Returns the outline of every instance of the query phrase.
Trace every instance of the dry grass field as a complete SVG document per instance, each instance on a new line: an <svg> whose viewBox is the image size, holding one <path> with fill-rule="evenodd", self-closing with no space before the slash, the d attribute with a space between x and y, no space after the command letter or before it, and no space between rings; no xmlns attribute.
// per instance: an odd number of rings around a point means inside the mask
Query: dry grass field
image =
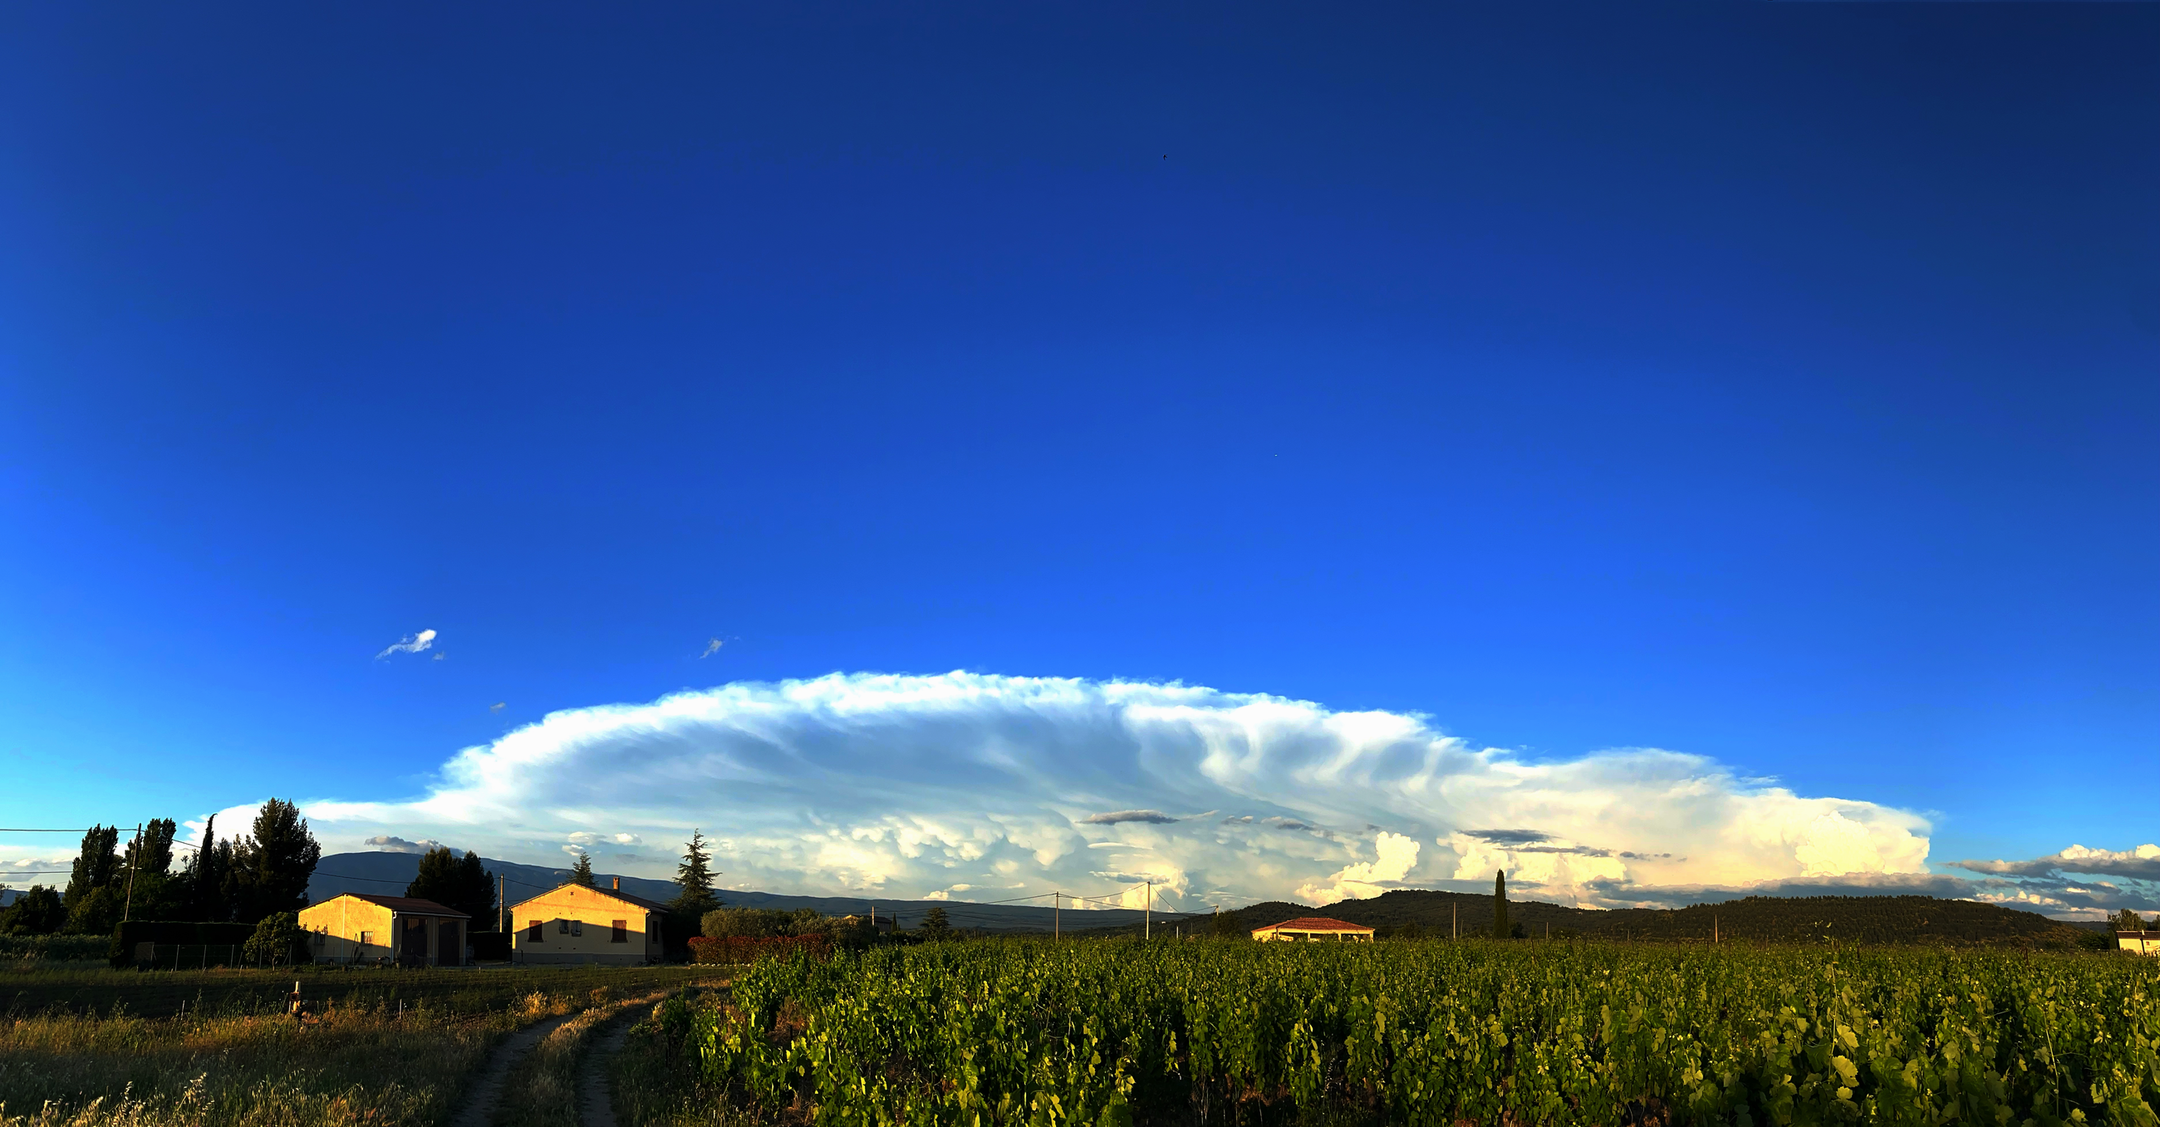
<svg viewBox="0 0 2160 1127"><path fill-rule="evenodd" d="M48 968L0 973L0 996L14 999L0 1030L0 1127L184 1127L340 1125L432 1125L446 1122L468 1082L503 1036L538 1019L589 1010L597 999L649 995L712 974L711 968L557 969L149 972ZM285 1013L285 999L297 979L311 1012L299 1020Z"/></svg>

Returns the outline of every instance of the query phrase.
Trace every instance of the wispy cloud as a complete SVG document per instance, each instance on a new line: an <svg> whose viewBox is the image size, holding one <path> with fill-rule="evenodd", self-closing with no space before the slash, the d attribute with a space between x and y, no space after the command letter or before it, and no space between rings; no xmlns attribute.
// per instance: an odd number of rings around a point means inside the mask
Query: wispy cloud
<svg viewBox="0 0 2160 1127"><path fill-rule="evenodd" d="M412 803L311 802L305 809L327 840L390 832L474 840L488 856L553 856L564 837L531 829L536 814L667 844L651 862L656 877L693 827L727 827L714 855L733 887L916 896L966 883L985 888L1064 886L1068 891L1114 893L1095 872L1146 874L1167 905L1198 896L1323 898L1398 885L1488 887L1496 867L1529 896L1587 904L1629 903L1680 888L1742 888L1776 881L1926 873L1929 825L1921 816L1855 798L1804 796L1742 776L1700 755L1626 748L1553 763L1468 744L1412 714L1334 711L1312 702L1180 685L954 673L932 676L841 674L799 681L737 683L654 701L560 711L450 758L432 792ZM1182 819L1164 810L1210 811Z"/></svg>
<svg viewBox="0 0 2160 1127"><path fill-rule="evenodd" d="M417 633L406 637L400 641L387 647L376 656L378 660L386 658L395 653L411 653L415 654L428 650L432 645L437 636L437 631L433 629L423 629Z"/></svg>
<svg viewBox="0 0 2160 1127"><path fill-rule="evenodd" d="M362 843L380 851L404 853L424 853L441 846L440 842L430 839L411 840L391 835L376 835L362 839Z"/></svg>
<svg viewBox="0 0 2160 1127"><path fill-rule="evenodd" d="M506 706L506 702L498 702L490 706L489 710L494 713L499 713L504 710Z"/></svg>
<svg viewBox="0 0 2160 1127"><path fill-rule="evenodd" d="M1112 825L1125 823L1168 824L1176 822L1177 818L1156 810L1123 810L1113 812L1092 814L1080 819L1079 823L1087 825Z"/></svg>
<svg viewBox="0 0 2160 1127"><path fill-rule="evenodd" d="M2120 876L2149 881L2160 881L2160 845L2146 844L2132 850L2111 851L2074 844L2055 854L2026 861L1986 860L1968 860L1949 862L1950 866L1988 875L2023 877L2059 876L2069 874Z"/></svg>
<svg viewBox="0 0 2160 1127"><path fill-rule="evenodd" d="M716 637L709 640L703 651L698 656L700 660L707 658L719 652L724 644L722 639Z"/></svg>

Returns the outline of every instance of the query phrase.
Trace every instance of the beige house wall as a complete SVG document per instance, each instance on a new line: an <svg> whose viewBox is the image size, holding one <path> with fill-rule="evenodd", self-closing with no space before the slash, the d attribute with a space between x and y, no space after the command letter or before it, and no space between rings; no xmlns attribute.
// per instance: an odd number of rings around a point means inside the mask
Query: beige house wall
<svg viewBox="0 0 2160 1127"><path fill-rule="evenodd" d="M426 922L428 934L427 962L436 965L463 965L467 933L467 920L429 915L410 915L348 895L341 895L300 911L298 925L309 934L309 951L317 961L339 963L401 960L406 921L413 918ZM455 923L455 941L443 949L442 923Z"/></svg>
<svg viewBox="0 0 2160 1127"><path fill-rule="evenodd" d="M566 885L514 906L513 962L528 964L565 963L597 963L631 965L661 962L664 957L661 912L615 897L609 890ZM614 924L623 923L622 940L616 942Z"/></svg>
<svg viewBox="0 0 2160 1127"><path fill-rule="evenodd" d="M2148 956L2160 957L2160 932L2149 931L2139 932L2120 932L2116 934L2120 950Z"/></svg>

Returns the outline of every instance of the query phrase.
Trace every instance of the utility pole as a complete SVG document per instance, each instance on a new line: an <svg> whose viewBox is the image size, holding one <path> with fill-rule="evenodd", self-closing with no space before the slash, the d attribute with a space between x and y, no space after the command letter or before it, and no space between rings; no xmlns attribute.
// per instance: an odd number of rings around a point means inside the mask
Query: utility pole
<svg viewBox="0 0 2160 1127"><path fill-rule="evenodd" d="M1147 899L1144 911L1144 939L1151 938L1152 881L1147 881Z"/></svg>
<svg viewBox="0 0 2160 1127"><path fill-rule="evenodd" d="M132 893L135 871L139 866L142 849L142 826L139 822L134 841L134 845L131 853L128 891L124 907L123 922L131 919Z"/></svg>
<svg viewBox="0 0 2160 1127"><path fill-rule="evenodd" d="M1054 940L1061 939L1061 893L1054 890Z"/></svg>
<svg viewBox="0 0 2160 1127"><path fill-rule="evenodd" d="M1459 903L1451 901L1451 939L1459 939Z"/></svg>
<svg viewBox="0 0 2160 1127"><path fill-rule="evenodd" d="M511 907L507 904L506 887L506 879L504 874L498 873L498 931L507 935L514 927L509 915Z"/></svg>

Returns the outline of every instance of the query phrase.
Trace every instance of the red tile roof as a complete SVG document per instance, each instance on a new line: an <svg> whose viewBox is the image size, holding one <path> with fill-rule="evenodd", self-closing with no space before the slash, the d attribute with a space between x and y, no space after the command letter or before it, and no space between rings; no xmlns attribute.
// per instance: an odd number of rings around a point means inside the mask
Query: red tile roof
<svg viewBox="0 0 2160 1127"><path fill-rule="evenodd" d="M453 917L470 919L469 915L428 899L348 892L342 894L401 913Z"/></svg>
<svg viewBox="0 0 2160 1127"><path fill-rule="evenodd" d="M1356 932L1361 933L1373 931L1375 929L1325 917L1305 917L1254 929L1256 931L1271 931Z"/></svg>

